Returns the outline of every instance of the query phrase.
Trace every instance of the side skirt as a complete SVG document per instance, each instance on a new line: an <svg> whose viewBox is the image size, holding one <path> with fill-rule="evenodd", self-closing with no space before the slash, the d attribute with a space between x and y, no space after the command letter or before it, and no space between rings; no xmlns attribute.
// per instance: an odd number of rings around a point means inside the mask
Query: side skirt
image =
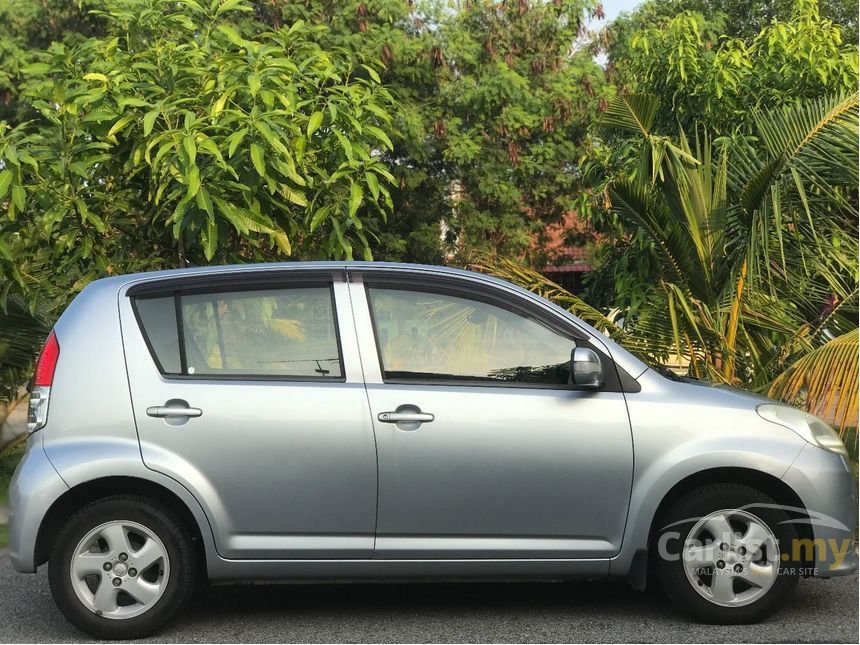
<svg viewBox="0 0 860 645"><path fill-rule="evenodd" d="M453 560L370 560L228 560L216 556L207 559L207 576L212 583L242 582L305 582L463 580L535 580L599 579L609 577L609 559L570 560L566 559L539 559L519 560L507 559Z"/></svg>

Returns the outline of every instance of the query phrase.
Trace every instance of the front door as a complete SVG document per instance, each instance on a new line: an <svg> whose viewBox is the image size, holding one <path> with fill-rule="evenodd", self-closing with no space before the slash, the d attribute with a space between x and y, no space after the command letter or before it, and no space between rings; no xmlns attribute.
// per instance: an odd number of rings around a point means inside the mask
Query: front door
<svg viewBox="0 0 860 645"><path fill-rule="evenodd" d="M602 353L609 376L602 390L580 390L570 384L570 353L579 341L562 329L518 308L512 303L413 280L386 283L385 277L351 275L351 290L371 410L375 427L379 464L379 491L376 558L607 558L619 552L626 519L633 467L632 438L625 401L611 360Z"/></svg>
<svg viewBox="0 0 860 645"><path fill-rule="evenodd" d="M205 275L205 281L190 279L160 287L156 283L133 288L120 301L128 372L142 455L146 466L177 479L197 496L211 521L219 553L226 558L364 558L372 556L376 508L376 458L372 426L354 337L348 293L342 270L327 276L297 278L295 273L245 277L237 283L235 274Z"/></svg>

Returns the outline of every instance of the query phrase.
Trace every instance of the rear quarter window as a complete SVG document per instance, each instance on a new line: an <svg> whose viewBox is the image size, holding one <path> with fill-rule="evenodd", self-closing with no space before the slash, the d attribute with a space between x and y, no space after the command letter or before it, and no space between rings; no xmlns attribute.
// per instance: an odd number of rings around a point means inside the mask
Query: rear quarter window
<svg viewBox="0 0 860 645"><path fill-rule="evenodd" d="M174 296L154 298L138 298L135 302L138 318L151 350L162 372L170 374L181 374L181 366L179 342Z"/></svg>

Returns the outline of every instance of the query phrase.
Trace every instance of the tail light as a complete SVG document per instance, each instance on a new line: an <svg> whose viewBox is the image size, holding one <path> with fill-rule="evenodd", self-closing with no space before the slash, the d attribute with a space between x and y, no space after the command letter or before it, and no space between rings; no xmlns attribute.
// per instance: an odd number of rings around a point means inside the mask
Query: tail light
<svg viewBox="0 0 860 645"><path fill-rule="evenodd" d="M46 424L48 412L49 401L52 383L60 351L59 345L55 334L52 330L45 343L37 360L29 399L28 422L28 430L32 433L42 428Z"/></svg>

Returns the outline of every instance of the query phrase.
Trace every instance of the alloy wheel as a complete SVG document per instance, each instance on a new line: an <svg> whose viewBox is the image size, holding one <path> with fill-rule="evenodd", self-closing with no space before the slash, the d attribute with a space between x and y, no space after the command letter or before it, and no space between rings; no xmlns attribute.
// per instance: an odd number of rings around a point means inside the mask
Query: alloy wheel
<svg viewBox="0 0 860 645"><path fill-rule="evenodd" d="M121 520L117 520L104 523L92 529L82 538L73 552L70 567L70 574L73 588L79 600L93 613L110 619L128 619L142 614L155 605L165 591L170 573L169 560L165 546L152 530L136 522Z"/></svg>
<svg viewBox="0 0 860 645"><path fill-rule="evenodd" d="M751 513L737 509L727 509L713 512L702 518L692 527L685 542L682 557L685 573L688 581L699 594L714 604L727 607L743 606L755 602L767 593L777 579L779 572L779 551L776 538L766 523Z"/></svg>

